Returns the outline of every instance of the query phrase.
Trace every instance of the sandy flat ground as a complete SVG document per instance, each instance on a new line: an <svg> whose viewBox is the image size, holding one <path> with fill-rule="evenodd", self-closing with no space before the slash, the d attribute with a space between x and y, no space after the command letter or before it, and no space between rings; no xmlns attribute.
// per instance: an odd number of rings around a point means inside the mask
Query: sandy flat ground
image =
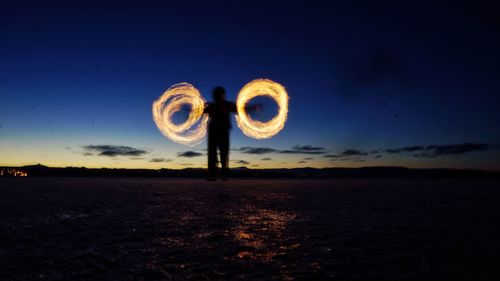
<svg viewBox="0 0 500 281"><path fill-rule="evenodd" d="M285 280L323 279L348 280L500 280L500 182L496 180L407 179L268 180L260 179L210 183L199 179L120 178L0 178L0 280L225 280L248 279Z"/></svg>

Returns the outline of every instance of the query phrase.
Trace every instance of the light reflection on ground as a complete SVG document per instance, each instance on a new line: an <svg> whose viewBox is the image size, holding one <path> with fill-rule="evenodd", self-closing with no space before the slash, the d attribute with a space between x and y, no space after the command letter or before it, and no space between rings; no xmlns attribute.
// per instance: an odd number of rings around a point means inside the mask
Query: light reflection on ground
<svg viewBox="0 0 500 281"><path fill-rule="evenodd" d="M292 212L281 212L268 209L251 209L247 204L245 212L251 214L236 219L237 224L232 230L235 240L246 249L236 254L240 258L259 259L263 261L270 262L276 256L285 254L288 249L300 247L300 243L295 243L291 245L284 233L287 226L297 215Z"/></svg>

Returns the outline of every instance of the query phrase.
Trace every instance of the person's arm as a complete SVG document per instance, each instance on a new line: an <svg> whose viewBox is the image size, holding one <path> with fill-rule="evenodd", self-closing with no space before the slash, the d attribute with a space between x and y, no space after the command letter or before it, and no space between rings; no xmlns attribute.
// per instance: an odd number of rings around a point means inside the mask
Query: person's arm
<svg viewBox="0 0 500 281"><path fill-rule="evenodd" d="M245 107L245 111L249 112L260 111L262 107L262 104L260 103L252 105L246 105ZM236 104L232 102L228 102L228 107L230 112L234 112L234 113L238 114L237 109L237 108Z"/></svg>
<svg viewBox="0 0 500 281"><path fill-rule="evenodd" d="M232 102L228 102L228 106L229 112L233 112L237 114L237 108L236 104Z"/></svg>
<svg viewBox="0 0 500 281"><path fill-rule="evenodd" d="M210 104L208 103L206 103L203 111L203 114L210 114L211 108Z"/></svg>

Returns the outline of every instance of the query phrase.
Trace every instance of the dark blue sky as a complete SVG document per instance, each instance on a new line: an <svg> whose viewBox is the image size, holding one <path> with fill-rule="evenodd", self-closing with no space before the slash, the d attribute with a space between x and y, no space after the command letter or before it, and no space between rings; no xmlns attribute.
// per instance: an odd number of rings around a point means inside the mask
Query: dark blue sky
<svg viewBox="0 0 500 281"><path fill-rule="evenodd" d="M167 87L180 82L188 82L196 86L208 100L213 86L224 85L233 100L242 86L255 78L268 78L285 85L290 95L289 117L284 130L270 140L254 140L243 135L237 127L232 131L235 166L240 159L248 162L247 166L260 167L401 165L415 167L462 167L500 169L495 160L498 155L500 113L499 109L500 21L493 4L481 0L460 3L353 1L139 1L124 3L49 1L25 2L12 1L2 4L0 13L0 165L16 165L42 163L57 166L161 167L204 166L204 156L186 158L178 157L178 153L191 150L202 153L205 145L189 148L171 142L160 134L151 118L151 104ZM137 150L137 154L118 153L113 157L99 155L99 151L87 152L89 145L127 146ZM255 154L241 147L270 148L270 153ZM387 152L413 146L422 146L393 153ZM267 113L273 109L272 103L267 103ZM318 149L312 155L307 146Z"/></svg>

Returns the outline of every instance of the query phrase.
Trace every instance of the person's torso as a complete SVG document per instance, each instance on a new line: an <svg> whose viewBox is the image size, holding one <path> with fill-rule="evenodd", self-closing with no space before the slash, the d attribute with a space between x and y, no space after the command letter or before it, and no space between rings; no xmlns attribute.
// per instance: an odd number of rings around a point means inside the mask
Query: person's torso
<svg viewBox="0 0 500 281"><path fill-rule="evenodd" d="M230 103L226 101L221 102L214 102L209 105L210 109L208 112L209 116L209 130L229 130L231 127L230 114L231 112Z"/></svg>

